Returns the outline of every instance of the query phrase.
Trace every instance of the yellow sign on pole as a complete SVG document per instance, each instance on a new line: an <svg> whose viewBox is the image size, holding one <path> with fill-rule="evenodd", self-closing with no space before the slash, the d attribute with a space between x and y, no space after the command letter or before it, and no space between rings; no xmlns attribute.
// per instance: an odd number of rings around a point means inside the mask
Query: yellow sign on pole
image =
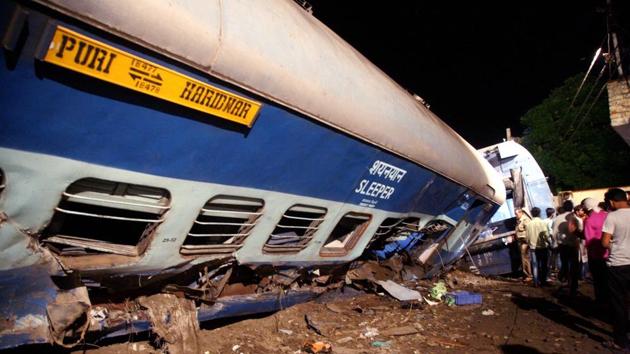
<svg viewBox="0 0 630 354"><path fill-rule="evenodd" d="M61 26L57 26L45 56L44 61L102 80L168 101L251 127L261 107L260 103L234 94L181 74L157 64L95 40Z"/></svg>

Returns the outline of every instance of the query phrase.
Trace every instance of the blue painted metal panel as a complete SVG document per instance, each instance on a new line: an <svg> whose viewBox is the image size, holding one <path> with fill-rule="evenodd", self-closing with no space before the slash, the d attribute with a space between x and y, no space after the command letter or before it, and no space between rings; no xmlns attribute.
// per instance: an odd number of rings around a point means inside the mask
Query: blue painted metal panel
<svg viewBox="0 0 630 354"><path fill-rule="evenodd" d="M24 344L45 343L49 342L47 326L47 305L55 299L57 292L57 288L51 279L48 265L36 265L30 267L18 268L0 272L0 317L3 323L0 329L0 349L12 348ZM44 325L44 330L42 331L38 324Z"/></svg>
<svg viewBox="0 0 630 354"><path fill-rule="evenodd" d="M29 35L15 68L10 69L5 56L0 54L0 104L4 108L0 118L0 146L15 149L63 157L96 164L161 176L276 191L356 204L367 204L379 209L402 212L416 211L434 215L445 213L458 221L464 214L458 199L466 189L422 167L298 114L239 90L239 94L263 101L263 107L254 126L248 129L162 101L37 61L35 52L48 19L34 12L28 17ZM0 307L0 315L4 318L17 318L33 314L46 318L46 305L54 299L56 292L47 268L43 266L0 272L0 295L5 301ZM199 312L200 321L271 311L311 299L315 293L297 293L278 297L274 295L261 295L220 299L221 306L208 307ZM12 333L0 336L0 349L26 343L48 342L48 338L31 333ZM151 60L226 90L238 91L217 81L152 56ZM369 171L376 161L386 163L406 172L399 181ZM370 195L370 185L378 189L381 185L396 189L385 199L384 194ZM147 59L147 54L103 38L98 39ZM108 336L127 334L130 328L113 328ZM133 325L134 330L149 330L149 324L144 320ZM7 16L1 15L0 28L5 28Z"/></svg>
<svg viewBox="0 0 630 354"><path fill-rule="evenodd" d="M510 249L506 247L489 252L478 254L473 257L476 265L481 273L485 275L498 275L511 273L513 271L512 264L512 259L510 253Z"/></svg>
<svg viewBox="0 0 630 354"><path fill-rule="evenodd" d="M437 214L464 189L426 169L304 117L270 103L264 103L257 121L250 130L143 95L34 60L37 43L46 23L35 15L29 17L30 35L16 68L7 71L4 56L0 56L0 80L3 84L0 102L5 109L1 117L0 146L59 156L134 171L176 178L271 190L357 204L366 197L356 192L362 180L386 184L396 189L391 198L374 198L378 209L404 212L412 210ZM389 182L369 174L369 169L377 159L407 171L401 182ZM176 71L210 82L211 81L179 66ZM432 180L432 185L420 199L417 192ZM148 56L114 42L117 47L141 56ZM151 57L155 62L172 67L169 63ZM213 80L213 84L227 90L231 89Z"/></svg>

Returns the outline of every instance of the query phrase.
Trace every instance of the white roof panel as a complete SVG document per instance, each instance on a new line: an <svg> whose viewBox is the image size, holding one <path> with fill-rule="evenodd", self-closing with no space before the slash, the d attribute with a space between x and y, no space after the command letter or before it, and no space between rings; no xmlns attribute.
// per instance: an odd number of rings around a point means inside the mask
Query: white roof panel
<svg viewBox="0 0 630 354"><path fill-rule="evenodd" d="M165 55L271 100L426 167L474 190L481 195L502 203L505 193L502 180L485 160L468 143L358 52L311 15L290 0L247 1L243 0L107 0L40 0L41 2L128 40L153 49Z"/></svg>

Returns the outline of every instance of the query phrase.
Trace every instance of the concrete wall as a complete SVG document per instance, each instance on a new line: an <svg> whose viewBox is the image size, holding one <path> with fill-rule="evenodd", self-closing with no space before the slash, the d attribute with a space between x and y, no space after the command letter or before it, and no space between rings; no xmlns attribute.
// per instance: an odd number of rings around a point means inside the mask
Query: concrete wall
<svg viewBox="0 0 630 354"><path fill-rule="evenodd" d="M554 196L556 207L561 206L564 201L569 199L573 201L576 205L586 198L589 197L593 198L599 202L604 202L604 195L609 188L613 188L617 186L612 186L610 187L597 189L593 189L574 191L563 191L559 192L556 196ZM621 186L617 187L626 191L630 191L630 186Z"/></svg>
<svg viewBox="0 0 630 354"><path fill-rule="evenodd" d="M627 78L609 82L607 87L608 91L610 116L611 118L611 125L620 136L630 145L630 85L629 87L630 77L625 77Z"/></svg>

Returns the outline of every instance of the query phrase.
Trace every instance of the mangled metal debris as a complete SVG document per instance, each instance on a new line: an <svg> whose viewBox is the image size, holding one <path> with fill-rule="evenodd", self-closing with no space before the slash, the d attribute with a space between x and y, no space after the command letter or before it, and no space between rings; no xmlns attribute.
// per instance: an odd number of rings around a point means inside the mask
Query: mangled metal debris
<svg viewBox="0 0 630 354"><path fill-rule="evenodd" d="M89 316L91 305L86 286L73 289L58 292L55 300L47 305L47 313L50 326L51 336L55 343L69 349L83 340L90 324Z"/></svg>
<svg viewBox="0 0 630 354"><path fill-rule="evenodd" d="M418 279L423 271L417 258L396 254L383 261L360 259L349 265L311 268L255 266L241 266L232 257L224 257L202 265L183 265L172 272L179 277L173 278L166 273L114 278L92 277L89 288L85 286L76 287L78 274L64 273L63 268L56 269L59 275L57 282L48 284L47 288L51 295L39 317L32 317L29 332L37 322L47 329L50 322L50 332L42 332L42 341L49 341L65 347L71 347L85 340L91 341L147 331L154 333L159 339L158 343L173 353L197 353L196 338L200 322L221 318L273 311L312 299L324 293L336 290L348 285L363 290L379 292L383 289L402 303L421 300L422 292L402 286L404 279ZM317 323L309 317L305 317L306 324L319 335L323 335ZM8 324L16 331L29 318L24 318ZM146 286L138 293L139 288L130 286L130 278ZM113 299L108 289L119 288ZM344 311L331 305L330 310L334 312ZM360 313L373 310L359 308ZM121 301L111 301L117 298Z"/></svg>
<svg viewBox="0 0 630 354"><path fill-rule="evenodd" d="M196 306L194 301L181 298L171 294L157 294L151 296L138 298L138 302L146 312L151 323L151 331L157 335L164 343L164 347L169 353L176 354L195 354L200 352L198 344L198 339L199 325L196 314Z"/></svg>
<svg viewBox="0 0 630 354"><path fill-rule="evenodd" d="M401 301L407 301L418 300L422 298L420 292L406 288L390 280L385 281L377 281L377 284L381 285L390 295L397 299Z"/></svg>

